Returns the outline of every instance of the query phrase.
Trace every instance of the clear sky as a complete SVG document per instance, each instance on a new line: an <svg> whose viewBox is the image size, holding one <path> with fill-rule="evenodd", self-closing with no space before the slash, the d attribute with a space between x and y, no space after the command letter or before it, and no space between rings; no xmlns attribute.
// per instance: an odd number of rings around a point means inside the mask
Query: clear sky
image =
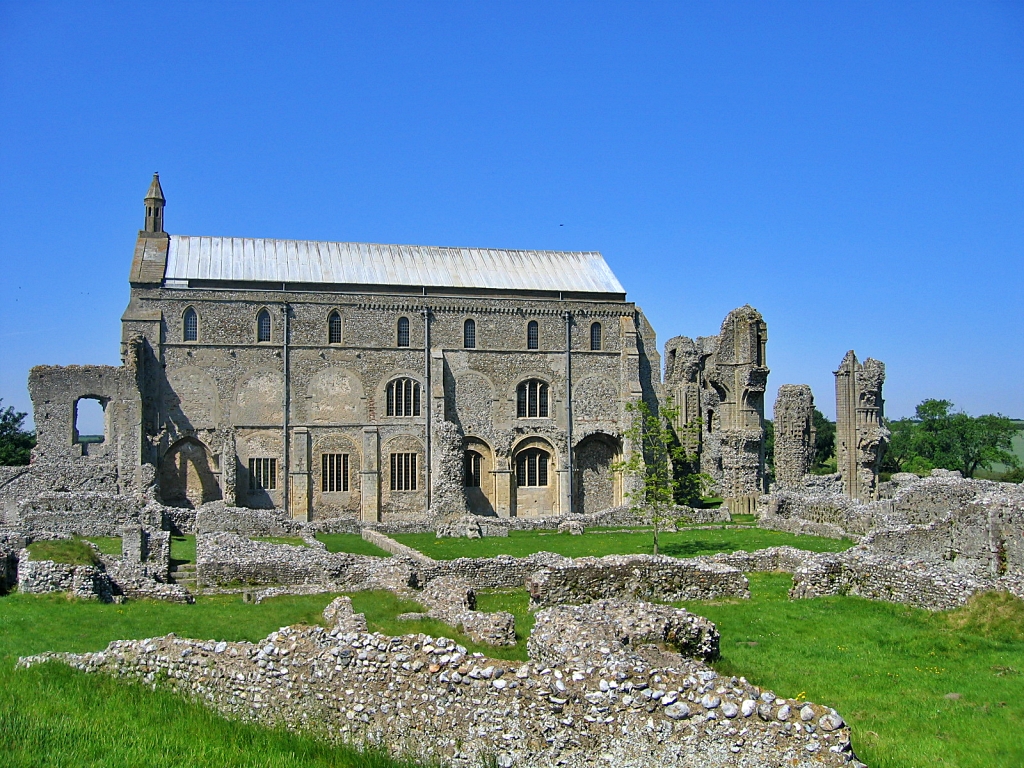
<svg viewBox="0 0 1024 768"><path fill-rule="evenodd" d="M809 383L823 412L834 415L833 371L849 348L887 363L887 415L908 416L924 397L948 398L969 412L1024 416L1024 8L1022 2L470 3L57 3L0 1L0 398L30 412L25 379L32 364L117 363L129 265L151 174L158 169L168 201L165 227L172 233L541 249L600 250L664 341L675 335L714 335L728 310L750 302L768 322L769 410L782 383Z"/></svg>

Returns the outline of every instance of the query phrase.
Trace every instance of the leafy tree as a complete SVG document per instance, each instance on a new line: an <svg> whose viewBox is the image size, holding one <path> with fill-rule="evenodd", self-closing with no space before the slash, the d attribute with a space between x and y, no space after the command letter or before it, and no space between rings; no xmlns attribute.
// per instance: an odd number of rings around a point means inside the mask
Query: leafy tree
<svg viewBox="0 0 1024 768"><path fill-rule="evenodd" d="M886 426L890 432L890 441L884 453L881 467L882 471L893 473L918 471L911 464L919 466L921 457L917 455L918 445L918 423L915 419L905 418L897 420L886 420Z"/></svg>
<svg viewBox="0 0 1024 768"><path fill-rule="evenodd" d="M775 435L774 424L772 420L764 419L765 470L766 480L769 488L774 481L775 475L774 455L775 441Z"/></svg>
<svg viewBox="0 0 1024 768"><path fill-rule="evenodd" d="M633 479L632 489L625 493L632 511L639 515L651 515L654 536L653 553L657 556L659 549L659 524L670 516L678 497L699 498L710 478L691 471L696 459L689 454L671 425L678 417L678 410L669 399L656 415L645 401L630 402L626 407L631 417L631 423L624 436L632 442L634 449L629 458L617 463L614 468ZM698 425L689 425L683 429L700 429Z"/></svg>
<svg viewBox="0 0 1024 768"><path fill-rule="evenodd" d="M835 464L832 460L835 456L835 423L831 421L816 407L813 412L813 422L816 432L814 460L812 466L812 472L820 473L822 469L831 472L835 472Z"/></svg>
<svg viewBox="0 0 1024 768"><path fill-rule="evenodd" d="M6 408L0 407L0 465L27 465L30 460L31 450L35 445L35 433L23 429L23 423L27 413L17 412L10 406Z"/></svg>

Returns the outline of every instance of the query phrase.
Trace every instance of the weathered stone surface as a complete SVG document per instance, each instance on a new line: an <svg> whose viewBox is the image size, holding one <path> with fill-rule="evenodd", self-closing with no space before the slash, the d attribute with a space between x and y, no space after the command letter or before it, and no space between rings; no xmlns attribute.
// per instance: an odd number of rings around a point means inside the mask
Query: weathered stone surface
<svg viewBox="0 0 1024 768"><path fill-rule="evenodd" d="M774 408L774 426L775 434L774 453L775 483L777 488L783 488L800 485L812 466L815 452L814 402L810 387L806 385L782 385L779 389Z"/></svg>
<svg viewBox="0 0 1024 768"><path fill-rule="evenodd" d="M353 611L351 598L344 596L338 596L323 610L323 617L326 624L332 629L340 633L347 633L352 632L363 633L367 632L367 622L364 614L358 614Z"/></svg>
<svg viewBox="0 0 1024 768"><path fill-rule="evenodd" d="M882 390L885 374L885 364L871 358L859 363L854 352L849 350L835 374L837 411L836 430L836 458L847 496L863 501L870 501L878 498L877 490L878 468L889 438L889 432L883 425L884 416Z"/></svg>

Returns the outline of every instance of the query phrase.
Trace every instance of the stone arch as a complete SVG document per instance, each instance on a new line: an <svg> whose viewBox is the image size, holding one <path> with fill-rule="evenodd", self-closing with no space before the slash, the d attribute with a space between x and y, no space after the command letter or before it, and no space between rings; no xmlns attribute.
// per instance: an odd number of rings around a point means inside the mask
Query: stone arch
<svg viewBox="0 0 1024 768"><path fill-rule="evenodd" d="M321 371L312 376L306 388L307 405L309 421L318 424L355 424L364 422L364 397L362 381L358 375L350 370L338 367L332 367Z"/></svg>
<svg viewBox="0 0 1024 768"><path fill-rule="evenodd" d="M558 467L560 463L553 444L545 438L538 435L530 435L517 442L511 452L512 485L513 489L512 510L513 515L519 517L543 517L558 513L559 485ZM520 462L529 458L530 452L538 452L547 453L546 485L532 485L521 482Z"/></svg>
<svg viewBox="0 0 1024 768"><path fill-rule="evenodd" d="M281 426L283 417L283 376L280 371L271 369L257 369L239 383L236 390L233 420L235 426Z"/></svg>
<svg viewBox="0 0 1024 768"><path fill-rule="evenodd" d="M575 496L574 511L588 513L600 511L621 504L621 475L613 469L614 464L621 459L622 450L621 441L616 437L603 433L594 433L586 437L577 444L574 451Z"/></svg>
<svg viewBox="0 0 1024 768"><path fill-rule="evenodd" d="M618 410L616 406L621 398L618 386L607 377L595 374L581 378L573 388L573 398L572 402L573 418L575 422L602 421L618 421Z"/></svg>
<svg viewBox="0 0 1024 768"><path fill-rule="evenodd" d="M466 464L464 475L466 500L470 513L495 517L495 465L494 452L489 444L482 439L474 436L467 436L464 441L464 460ZM471 461L473 453L478 457L479 485L473 484L471 473Z"/></svg>
<svg viewBox="0 0 1024 768"><path fill-rule="evenodd" d="M167 382L168 388L165 394L163 411L179 435L197 430L216 429L221 421L221 407L218 387L210 375L202 369L194 365L171 368L167 373Z"/></svg>
<svg viewBox="0 0 1024 768"><path fill-rule="evenodd" d="M160 460L160 495L165 505L196 508L207 502L222 498L220 483L220 472L209 449L200 441L193 437L185 437L172 445Z"/></svg>

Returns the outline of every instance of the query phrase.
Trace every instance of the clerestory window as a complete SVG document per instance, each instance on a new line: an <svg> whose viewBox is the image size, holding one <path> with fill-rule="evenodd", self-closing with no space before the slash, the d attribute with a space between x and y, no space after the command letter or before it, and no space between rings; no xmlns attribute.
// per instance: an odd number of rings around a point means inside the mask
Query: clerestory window
<svg viewBox="0 0 1024 768"><path fill-rule="evenodd" d="M467 319L464 324L464 348L471 349L476 347L476 327L475 320L471 319Z"/></svg>
<svg viewBox="0 0 1024 768"><path fill-rule="evenodd" d="M410 378L401 378L393 381L388 384L386 392L386 410L387 416L406 417L420 416L420 383Z"/></svg>
<svg viewBox="0 0 1024 768"><path fill-rule="evenodd" d="M602 327L599 322L595 322L591 325L590 332L590 349L593 351L598 351L602 349Z"/></svg>
<svg viewBox="0 0 1024 768"><path fill-rule="evenodd" d="M527 348L530 350L534 350L539 349L539 325L537 321L530 321L527 326Z"/></svg>
<svg viewBox="0 0 1024 768"><path fill-rule="evenodd" d="M271 342L271 333L272 327L270 314L268 310L264 309L257 314L257 342Z"/></svg>
<svg viewBox="0 0 1024 768"><path fill-rule="evenodd" d="M193 342L198 340L198 317L196 312L193 307L188 307L185 311L183 317L183 340L187 342Z"/></svg>
<svg viewBox="0 0 1024 768"><path fill-rule="evenodd" d="M397 326L397 347L410 347L410 330L409 319L405 317L401 317L398 321Z"/></svg>
<svg viewBox="0 0 1024 768"><path fill-rule="evenodd" d="M340 315L337 311L333 311L329 316L328 321L328 344L340 344L342 341L342 320Z"/></svg>

